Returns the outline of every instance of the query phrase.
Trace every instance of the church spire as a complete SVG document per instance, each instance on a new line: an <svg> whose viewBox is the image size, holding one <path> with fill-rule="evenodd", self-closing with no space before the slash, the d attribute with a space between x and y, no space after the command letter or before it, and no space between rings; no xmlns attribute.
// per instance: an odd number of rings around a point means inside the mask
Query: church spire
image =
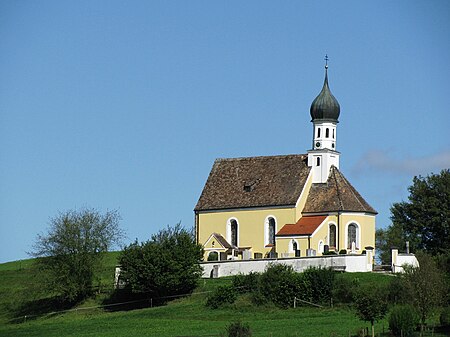
<svg viewBox="0 0 450 337"><path fill-rule="evenodd" d="M331 166L339 167L339 152L336 151L336 137L338 118L340 114L340 106L337 100L331 93L328 82L328 57L326 54L325 59L325 77L323 86L321 91L311 104L310 110L313 126L313 142L312 150L308 151L308 165L313 168L313 183L326 183Z"/></svg>
<svg viewBox="0 0 450 337"><path fill-rule="evenodd" d="M328 79L328 57L326 54L325 59L325 77L323 86L321 91L317 97L313 101L310 108L310 112L313 122L316 120L328 120L338 122L338 118L340 114L340 106L336 98L332 94L329 88Z"/></svg>

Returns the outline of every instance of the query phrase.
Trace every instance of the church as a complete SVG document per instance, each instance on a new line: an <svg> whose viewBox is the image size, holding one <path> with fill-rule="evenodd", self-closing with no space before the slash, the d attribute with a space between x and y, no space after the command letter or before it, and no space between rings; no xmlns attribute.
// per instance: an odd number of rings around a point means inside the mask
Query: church
<svg viewBox="0 0 450 337"><path fill-rule="evenodd" d="M328 64L326 64L324 84L319 94L312 103L310 109L311 120L313 127L312 148L303 154L216 159L204 187L195 209L195 226L197 243L204 245L204 261L274 258L292 258L336 253L347 254L363 254L366 248L374 249L375 245L375 218L377 213L364 199L339 170L340 154L337 150L337 128L340 111L340 105L329 89L328 76Z"/></svg>

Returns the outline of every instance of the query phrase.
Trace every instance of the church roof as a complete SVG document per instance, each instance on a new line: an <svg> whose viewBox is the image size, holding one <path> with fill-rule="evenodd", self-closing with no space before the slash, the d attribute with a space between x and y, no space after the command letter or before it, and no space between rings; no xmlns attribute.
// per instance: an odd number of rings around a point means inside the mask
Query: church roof
<svg viewBox="0 0 450 337"><path fill-rule="evenodd" d="M341 211L363 212L377 214L376 210L371 207L343 175L335 166L331 166L330 172L327 183L321 184L312 184L303 212L304 213L317 213Z"/></svg>
<svg viewBox="0 0 450 337"><path fill-rule="evenodd" d="M294 224L288 224L284 225L281 229L276 235L279 236L285 236L310 235L314 233L314 232L322 223L328 216L303 216Z"/></svg>
<svg viewBox="0 0 450 337"><path fill-rule="evenodd" d="M322 90L312 103L310 109L310 113L313 121L322 120L337 122L340 114L340 106L336 98L332 94L329 88L328 81L328 77L327 73L328 65L324 68L326 69L325 78Z"/></svg>
<svg viewBox="0 0 450 337"><path fill-rule="evenodd" d="M214 164L195 209L196 211L255 207L295 205L305 185L310 169L307 165L307 155L282 155L280 156L269 156L225 159L217 159Z"/></svg>
<svg viewBox="0 0 450 337"><path fill-rule="evenodd" d="M219 159L215 161L212 169L194 211L199 211L278 206L294 206L304 188L310 169L307 165L307 155L300 154L296 155L271 156ZM336 167L332 165L327 183L321 184L312 184L303 210L303 214L314 213L323 213L341 211L377 213L356 190Z"/></svg>

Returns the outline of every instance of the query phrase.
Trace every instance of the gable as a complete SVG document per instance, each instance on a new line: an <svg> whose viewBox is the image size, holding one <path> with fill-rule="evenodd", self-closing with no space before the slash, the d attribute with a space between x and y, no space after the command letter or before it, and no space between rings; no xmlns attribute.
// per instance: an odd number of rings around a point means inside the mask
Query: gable
<svg viewBox="0 0 450 337"><path fill-rule="evenodd" d="M211 249L219 250L223 250L232 248L232 247L225 238L221 235L217 233L212 233L205 243L204 248L208 250Z"/></svg>
<svg viewBox="0 0 450 337"><path fill-rule="evenodd" d="M283 156L270 156L241 158L217 159L214 164L194 211L231 209L240 208L295 205L305 185L310 169L307 165L307 155L285 155Z"/></svg>
<svg viewBox="0 0 450 337"><path fill-rule="evenodd" d="M322 184L318 183L312 185L302 213L318 213L342 211L371 213L372 214L377 214L376 210L371 207L350 183L336 167L332 165L327 182Z"/></svg>

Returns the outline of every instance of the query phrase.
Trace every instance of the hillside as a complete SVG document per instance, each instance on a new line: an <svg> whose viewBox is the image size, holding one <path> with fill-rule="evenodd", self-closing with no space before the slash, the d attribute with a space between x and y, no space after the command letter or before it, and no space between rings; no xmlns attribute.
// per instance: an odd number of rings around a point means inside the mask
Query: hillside
<svg viewBox="0 0 450 337"><path fill-rule="evenodd" d="M101 306L107 294L103 293L94 298L66 311L52 313L49 300L44 293L36 297L31 295L38 283L33 274L32 259L0 264L0 336L153 336L219 336L228 324L239 319L250 324L254 336L343 336L356 335L359 329L368 325L356 318L353 311L347 307L329 308L319 308L305 307L283 310L270 305L259 307L254 307L246 296L239 298L235 303L216 310L209 309L204 306L208 292L220 285L229 283L231 279L214 279L202 280L192 296L172 301L165 306L124 311L110 311ZM103 269L98 273L104 290L110 289L118 253L109 253L106 257ZM341 276L363 283L371 283L390 282L391 277L380 274L352 274L348 273ZM33 306L39 307L41 315L24 317L25 308L33 310ZM387 324L385 320L376 324L376 332L387 331Z"/></svg>

